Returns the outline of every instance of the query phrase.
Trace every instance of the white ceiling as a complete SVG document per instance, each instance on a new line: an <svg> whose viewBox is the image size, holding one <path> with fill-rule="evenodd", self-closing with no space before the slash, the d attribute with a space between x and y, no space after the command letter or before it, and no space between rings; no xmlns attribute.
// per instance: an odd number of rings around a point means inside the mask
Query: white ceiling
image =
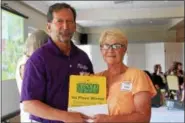
<svg viewBox="0 0 185 123"><path fill-rule="evenodd" d="M140 26L161 25L167 25L172 22L173 19L179 18L183 18L182 15L177 15L179 10L184 10L184 1L124 1L126 2L120 1L69 1L23 1L24 3L45 14L47 13L48 9L49 6L55 3L60 2L64 2L69 4L74 7L77 11L77 23L83 27L91 27L112 26L128 26L126 27L135 26ZM141 14L141 16L137 18L135 18L134 14L138 15L135 13ZM169 11L169 14L167 10L171 10L172 12ZM101 12L104 11L106 12ZM162 12L164 13L159 13Z"/></svg>
<svg viewBox="0 0 185 123"><path fill-rule="evenodd" d="M105 8L113 9L120 8L130 8L128 9L137 8L157 8L155 7L159 8L168 7L183 6L184 1L126 1L128 0L124 1L125 0L119 1L59 1L55 0L57 1L45 1L45 5L46 4L49 6L55 3L60 2L64 2L69 4L74 7L78 10L90 9ZM39 1L33 1L37 3Z"/></svg>
<svg viewBox="0 0 185 123"><path fill-rule="evenodd" d="M112 26L118 26L131 27L145 25L145 26L148 25L146 26L157 25L165 25L170 23L172 19L142 19L132 20L128 20L124 19L126 20L115 20L117 21L111 20L105 20L107 21L102 20L94 21L88 21L90 20L85 21L81 20L83 21L78 20L80 21L77 20L77 24L78 23L83 26L86 27L98 27L103 26L101 27Z"/></svg>

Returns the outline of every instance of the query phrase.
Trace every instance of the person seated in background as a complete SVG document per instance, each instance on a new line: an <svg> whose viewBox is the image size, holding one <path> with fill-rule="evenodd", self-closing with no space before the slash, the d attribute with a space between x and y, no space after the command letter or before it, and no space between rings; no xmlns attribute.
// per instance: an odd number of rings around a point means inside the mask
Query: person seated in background
<svg viewBox="0 0 185 123"><path fill-rule="evenodd" d="M154 87L150 78L141 70L134 68L129 67L124 64L123 61L124 56L127 50L128 42L128 41L125 35L118 29L111 29L104 32L103 32L100 38L100 48L103 58L107 65L108 69L96 74L97 75L101 76L105 76L107 80L107 89L108 93L107 102L109 111L109 115L102 114L98 114L93 117L94 122L146 122L150 122L151 112L151 101L152 97L156 95L156 91Z"/></svg>
<svg viewBox="0 0 185 123"><path fill-rule="evenodd" d="M176 63L174 68L175 74L178 78L179 85L178 98L178 99L183 100L184 94L184 72L182 68L182 63L180 62L176 62Z"/></svg>
<svg viewBox="0 0 185 123"><path fill-rule="evenodd" d="M47 38L49 37L47 33L45 31L41 30L37 30L31 34L26 40L25 45L25 51L23 55L18 61L16 71L16 80L18 88L19 93L21 93L22 81L23 81L24 73L24 67L26 63L26 62L33 53L35 51L40 47L46 43L47 42ZM21 111L21 122L31 122L31 120L29 118L29 114L23 111L23 107L21 103L20 105Z"/></svg>
<svg viewBox="0 0 185 123"><path fill-rule="evenodd" d="M173 61L173 62L169 69L165 72L165 76L170 75L174 75L175 71L175 66L177 62L178 61Z"/></svg>
<svg viewBox="0 0 185 123"><path fill-rule="evenodd" d="M152 107L160 107L161 105L163 105L164 99L160 89L158 85L154 85L157 92L157 94L152 98L152 103L151 103L152 104ZM153 79L151 73L149 71L145 70L144 71L150 78L152 81L153 82ZM154 84L154 83L153 83Z"/></svg>
<svg viewBox="0 0 185 123"><path fill-rule="evenodd" d="M184 71L182 69L182 63L180 62L176 62L174 69L175 69L175 75L178 77L179 81L179 85L181 86L182 85L184 81L183 82L184 76Z"/></svg>
<svg viewBox="0 0 185 123"><path fill-rule="evenodd" d="M174 61L172 65L168 71L166 72L166 76L171 75L177 76L178 77L179 89L180 90L174 92L177 94L177 99L180 100L181 100L181 99L184 94L183 95L184 86L182 86L184 82L184 73L182 69L182 63L178 62L179 61ZM174 99L174 97L172 93L172 91L169 92L169 97L172 99Z"/></svg>
<svg viewBox="0 0 185 123"><path fill-rule="evenodd" d="M177 62L177 75L181 76L185 76L183 75L185 74L183 70L183 66L181 62Z"/></svg>
<svg viewBox="0 0 185 123"><path fill-rule="evenodd" d="M166 85L166 79L161 69L161 65L160 64L156 64L155 66L154 64L154 71L152 75L153 81L156 88L163 89L167 90Z"/></svg>

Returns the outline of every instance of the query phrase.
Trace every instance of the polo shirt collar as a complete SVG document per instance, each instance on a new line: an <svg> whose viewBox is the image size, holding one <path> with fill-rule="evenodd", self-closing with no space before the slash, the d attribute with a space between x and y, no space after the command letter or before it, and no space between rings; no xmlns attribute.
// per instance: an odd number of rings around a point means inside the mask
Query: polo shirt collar
<svg viewBox="0 0 185 123"><path fill-rule="evenodd" d="M52 49L57 55L61 55L66 56L58 47L53 41L51 38L48 38L48 42L50 45ZM72 56L77 53L78 49L77 51L77 48L71 40L71 48L70 55L68 56Z"/></svg>

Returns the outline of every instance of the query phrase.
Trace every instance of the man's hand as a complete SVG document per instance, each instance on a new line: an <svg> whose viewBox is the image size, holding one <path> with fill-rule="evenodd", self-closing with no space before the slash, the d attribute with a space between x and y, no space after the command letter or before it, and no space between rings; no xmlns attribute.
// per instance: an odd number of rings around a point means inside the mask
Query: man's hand
<svg viewBox="0 0 185 123"><path fill-rule="evenodd" d="M103 114L99 114L95 115L92 119L94 122L95 123L104 123L102 122L106 123L111 122L110 120L110 116Z"/></svg>
<svg viewBox="0 0 185 123"><path fill-rule="evenodd" d="M81 113L77 112L68 112L64 122L69 123L75 123L73 122L80 123L84 123L88 118L89 120L89 117Z"/></svg>

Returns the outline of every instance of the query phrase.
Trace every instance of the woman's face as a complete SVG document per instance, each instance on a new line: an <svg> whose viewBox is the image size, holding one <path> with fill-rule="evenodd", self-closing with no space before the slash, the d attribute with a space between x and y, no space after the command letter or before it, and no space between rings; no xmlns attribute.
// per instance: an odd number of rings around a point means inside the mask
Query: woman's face
<svg viewBox="0 0 185 123"><path fill-rule="evenodd" d="M161 66L159 64L158 69L157 73L158 72L159 74L162 70L161 71Z"/></svg>
<svg viewBox="0 0 185 123"><path fill-rule="evenodd" d="M25 64L24 64L20 66L20 75L23 80L24 73L24 70Z"/></svg>
<svg viewBox="0 0 185 123"><path fill-rule="evenodd" d="M177 68L178 70L182 70L182 65L179 64Z"/></svg>
<svg viewBox="0 0 185 123"><path fill-rule="evenodd" d="M114 39L110 39L106 38L104 42L102 43L100 47L103 58L105 62L109 65L111 65L121 63L123 62L123 58L126 51L126 48L124 44Z"/></svg>

